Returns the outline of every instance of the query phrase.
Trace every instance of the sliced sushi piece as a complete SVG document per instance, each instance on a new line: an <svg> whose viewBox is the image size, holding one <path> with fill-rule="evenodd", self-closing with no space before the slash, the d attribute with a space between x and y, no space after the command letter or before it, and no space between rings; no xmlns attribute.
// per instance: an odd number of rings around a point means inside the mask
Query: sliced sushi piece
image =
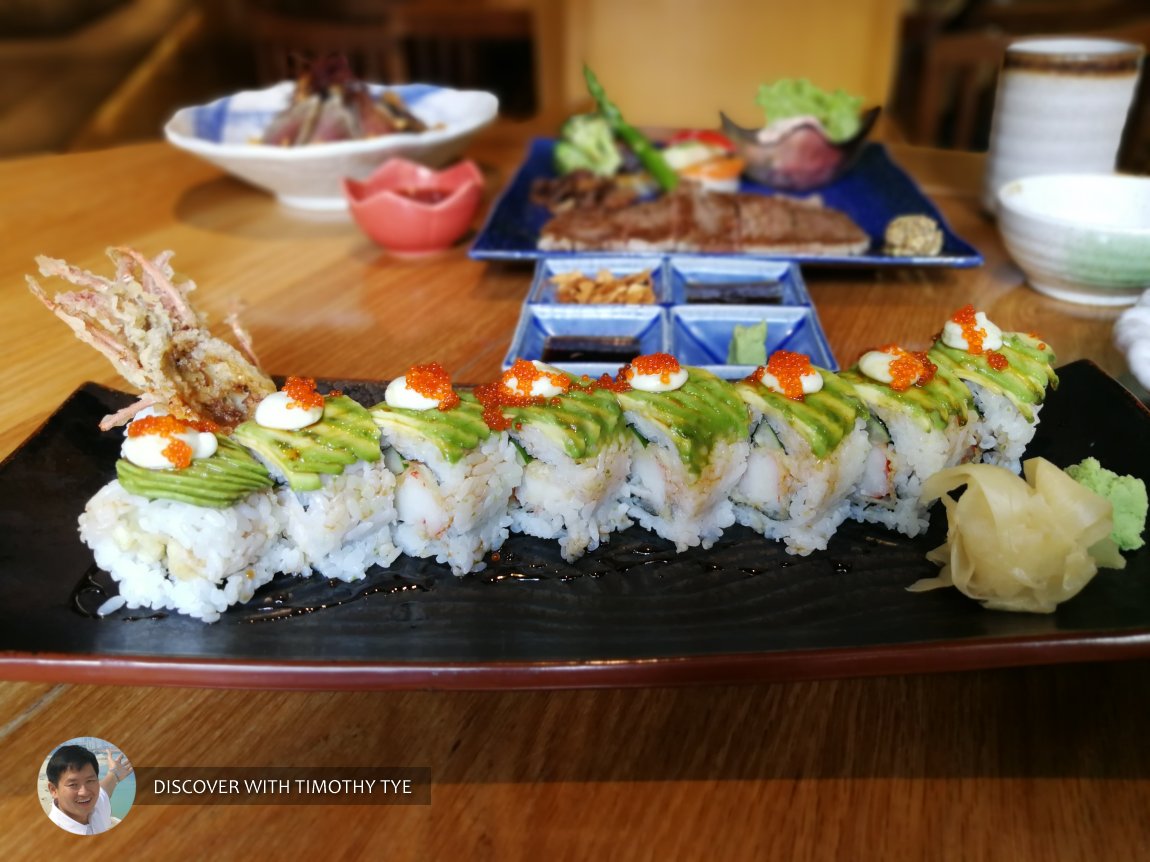
<svg viewBox="0 0 1150 862"><path fill-rule="evenodd" d="M851 497L851 518L881 524L911 537L925 531L928 525L927 508L919 500L922 483L937 471L971 460L975 453L974 434L977 416L971 391L951 372L934 364L926 353L908 351L894 344L864 353L856 365L839 375L852 386L872 412L871 433L872 446L860 483Z"/></svg>
<svg viewBox="0 0 1150 862"><path fill-rule="evenodd" d="M867 429L870 412L851 384L829 371L815 367L806 355L778 350L754 374L734 386L751 411L750 449L746 471L731 495L737 522L761 532L766 538L784 540L787 552L801 556L825 548L838 527L850 513L849 497L861 479L872 444Z"/></svg>
<svg viewBox="0 0 1150 862"><path fill-rule="evenodd" d="M511 521L509 502L524 473L516 448L507 433L490 429L484 420L482 407L471 392L456 393L445 370L437 363L414 366L387 386L385 401L369 409L373 420L380 429L385 462L396 476L396 521L393 533L395 544L409 556L431 557L450 566L454 574L461 575L484 568L484 554L499 547L508 538Z"/></svg>
<svg viewBox="0 0 1150 862"><path fill-rule="evenodd" d="M147 409L127 427L121 458L116 465L117 477L89 500L79 520L80 537L93 551L97 564L112 575L128 608L170 609L211 623L231 604L249 601L257 587L271 580L277 572L270 553L280 540L281 527L269 472L241 446L201 425Z"/></svg>
<svg viewBox="0 0 1150 862"><path fill-rule="evenodd" d="M932 362L965 382L972 392L978 416L975 428L976 460L1000 465L1019 473L1023 452L1035 433L1048 386L1056 388L1059 381L1053 367L1056 358L1053 350L1037 336L1018 332L1004 332L981 312L968 305L960 309L946 322L938 339L928 354Z"/></svg>
<svg viewBox="0 0 1150 862"><path fill-rule="evenodd" d="M545 539L557 539L564 559L571 562L608 539L611 533L629 526L626 485L631 451L622 412L607 382L579 379L545 363L518 360L496 381L476 387L475 393L484 410L484 419L493 430L506 430L519 449L524 471L509 508L512 530Z"/></svg>
<svg viewBox="0 0 1150 862"><path fill-rule="evenodd" d="M395 477L382 461L379 430L366 408L336 391L322 396L311 378L289 377L282 390L264 398L252 419L236 427L233 437L261 460L280 484L275 494L283 527L283 540L271 553L271 563L287 574L308 575L316 572L345 582L361 579L372 565L388 566L400 553L393 540Z"/></svg>
<svg viewBox="0 0 1150 862"><path fill-rule="evenodd" d="M672 355L659 353L639 357L621 371L618 379L627 385L615 394L632 431L632 470L628 482L629 512L641 525L673 543L679 552L693 546L710 547L736 519L730 495L746 470L749 448L750 412L733 385L698 367L681 367Z"/></svg>

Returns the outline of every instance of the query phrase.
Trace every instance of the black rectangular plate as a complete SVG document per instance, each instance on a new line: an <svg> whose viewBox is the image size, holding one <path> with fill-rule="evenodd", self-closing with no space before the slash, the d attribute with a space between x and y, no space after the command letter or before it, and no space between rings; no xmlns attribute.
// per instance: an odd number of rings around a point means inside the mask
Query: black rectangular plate
<svg viewBox="0 0 1150 862"><path fill-rule="evenodd" d="M714 548L677 554L669 544L636 527L614 536L608 544L572 565L562 561L553 543L514 536L485 571L459 579L435 563L405 557L354 585L278 577L245 606L232 608L214 625L170 614L123 610L103 620L81 613L115 588L78 539L75 523L88 498L113 477L121 432L98 432L98 419L128 401L124 394L87 383L0 467L5 502L0 525L0 678L140 684L294 688L545 688L666 684L903 673L1150 656L1150 549L1129 553L1126 571L1104 571L1079 595L1050 616L990 612L951 589L912 595L904 587L937 571L923 556L943 538L945 523L937 508L929 535L910 540L881 528L846 523L825 551L797 559L747 529L732 529ZM1051 393L1030 451L1065 467L1093 454L1111 469L1143 478L1150 476L1150 414L1130 393L1088 361L1063 367L1061 388ZM367 404L382 398L381 383L330 382Z"/></svg>

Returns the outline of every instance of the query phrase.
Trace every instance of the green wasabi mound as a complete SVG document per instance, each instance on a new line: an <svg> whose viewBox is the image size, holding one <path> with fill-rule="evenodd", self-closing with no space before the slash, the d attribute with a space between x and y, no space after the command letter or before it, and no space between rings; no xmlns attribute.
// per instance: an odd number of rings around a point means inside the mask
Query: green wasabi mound
<svg viewBox="0 0 1150 862"><path fill-rule="evenodd" d="M734 326L731 340L728 349L727 363L737 365L765 365L768 359L766 347L767 331L767 321L763 320L756 324Z"/></svg>
<svg viewBox="0 0 1150 862"><path fill-rule="evenodd" d="M1147 490L1143 481L1132 476L1117 474L1103 467L1097 459L1090 457L1077 464L1066 468L1065 472L1080 484L1110 501L1113 509L1113 525L1112 538L1120 549L1126 551L1138 549L1145 544L1142 534L1145 526L1148 508Z"/></svg>

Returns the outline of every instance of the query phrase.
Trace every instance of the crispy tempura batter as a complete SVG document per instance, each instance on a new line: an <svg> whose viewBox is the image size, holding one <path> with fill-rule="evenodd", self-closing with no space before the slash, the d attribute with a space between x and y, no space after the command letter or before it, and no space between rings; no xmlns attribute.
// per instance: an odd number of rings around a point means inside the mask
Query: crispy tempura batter
<svg viewBox="0 0 1150 862"><path fill-rule="evenodd" d="M228 429L251 417L261 398L276 390L273 382L238 350L210 333L205 318L194 309L186 297L196 287L190 279L174 284L169 250L150 260L130 248L109 248L107 254L116 266L115 279L107 279L44 255L36 258L42 276L60 278L81 289L48 296L33 276L26 276L30 291L73 330L78 338L103 353L123 378L143 394L139 401L101 421L102 430L126 423L139 410L153 404L163 405L172 415L188 420L208 420ZM231 324L245 350L250 351L251 338L232 319Z"/></svg>

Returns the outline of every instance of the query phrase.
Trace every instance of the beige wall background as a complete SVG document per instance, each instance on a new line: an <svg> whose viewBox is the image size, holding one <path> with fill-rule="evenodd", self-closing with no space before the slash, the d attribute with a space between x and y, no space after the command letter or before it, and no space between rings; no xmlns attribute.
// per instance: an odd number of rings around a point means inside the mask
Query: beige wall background
<svg viewBox="0 0 1150 862"><path fill-rule="evenodd" d="M537 0L541 27L550 31L541 40L541 77L560 93L561 109L574 110L588 99L580 68L586 60L630 122L646 125L714 127L721 109L737 121L753 127L764 119L755 99L759 85L783 77L806 77L825 89L842 88L863 97L866 105L884 105L891 89L899 22L906 0L602 0Z"/></svg>

